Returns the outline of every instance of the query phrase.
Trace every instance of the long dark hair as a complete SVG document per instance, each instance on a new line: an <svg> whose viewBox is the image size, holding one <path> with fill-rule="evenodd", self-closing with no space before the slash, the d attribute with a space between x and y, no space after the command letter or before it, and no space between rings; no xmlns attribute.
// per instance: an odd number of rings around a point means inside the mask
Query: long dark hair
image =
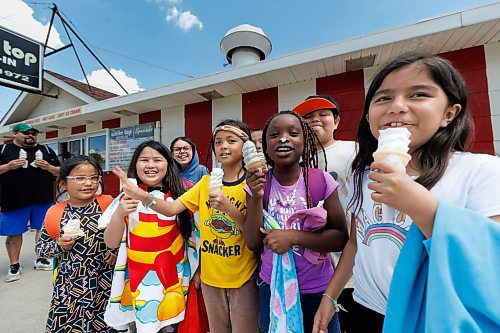
<svg viewBox="0 0 500 333"><path fill-rule="evenodd" d="M242 138L243 142L247 140L251 140L251 133L249 128L247 124L242 121L233 119L225 119L220 122L216 125L214 129L220 126L228 125L231 126L238 128L244 132L247 136L247 138ZM215 134L212 134L212 135L205 163L205 165L208 165L208 160L211 155L211 153L215 154ZM243 158L242 156L242 167L244 167Z"/></svg>
<svg viewBox="0 0 500 333"><path fill-rule="evenodd" d="M297 118L301 126L303 133L304 149L301 155L302 161L304 182L306 187L307 207L312 208L312 202L309 191L308 176L308 168L318 168L318 147L320 147L324 155L325 155L324 149L313 129L306 123L300 115L293 111L285 110L273 115L267 121L263 130L262 141L264 153L268 165L274 167L274 161L269 156L267 152L267 131L272 120L283 115L290 115ZM326 162L326 155L325 160Z"/></svg>
<svg viewBox="0 0 500 333"><path fill-rule="evenodd" d="M127 177L136 179L138 184L142 184L142 180L137 175L136 165L143 150L148 147L160 153L167 161L167 172L165 176L162 180L162 187L164 187L164 194L169 192L173 199L179 198L185 191L184 187L181 184L181 179L177 170L174 164L174 159L171 153L166 146L159 142L152 140L147 140L149 141L142 142L136 149L131 159L127 173ZM189 210L185 210L178 214L177 217L178 226L184 238L188 238L192 230Z"/></svg>
<svg viewBox="0 0 500 333"><path fill-rule="evenodd" d="M68 177L74 168L80 165L87 164L92 165L95 169L99 177L100 175L99 185L102 191L104 191L104 185L102 177L103 175L103 171L99 163L94 159L88 156L83 155L79 155L65 160L61 164L59 172L59 176L57 184L57 194L56 201L60 201L59 200L63 194L67 193L67 189L62 186L61 182L66 182L66 177Z"/></svg>
<svg viewBox="0 0 500 333"><path fill-rule="evenodd" d="M419 63L429 74L432 80L442 88L448 99L448 107L457 104L461 105L461 109L452 121L445 127L440 127L430 140L415 150L413 162L420 170L420 176L415 180L429 190L442 178L448 164L449 153L455 151L466 151L473 131L473 123L468 108L468 99L466 85L460 73L446 60L437 56L414 53L408 53L400 56L390 62L379 71L373 80L366 95L363 113L358 127L357 138L360 147L352 165L354 181L354 196L349 205L358 209L362 204L362 181L367 168L373 161L372 153L376 151L378 142L371 133L367 117L372 99L386 77L396 70L414 63Z"/></svg>

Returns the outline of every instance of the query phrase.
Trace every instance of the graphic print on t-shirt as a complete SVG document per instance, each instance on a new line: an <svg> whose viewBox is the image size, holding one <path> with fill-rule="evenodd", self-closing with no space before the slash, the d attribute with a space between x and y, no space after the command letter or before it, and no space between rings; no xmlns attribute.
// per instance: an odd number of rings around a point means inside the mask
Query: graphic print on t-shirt
<svg viewBox="0 0 500 333"><path fill-rule="evenodd" d="M400 250L406 237L406 234L411 225L411 219L407 218L406 214L399 212L393 220L389 221L383 221L381 212L382 206L380 203L374 202L372 212L367 213L364 208L360 208L360 212L356 217L356 232L361 239L363 244L368 246L380 239L385 239L390 241L395 244L398 248Z"/></svg>
<svg viewBox="0 0 500 333"><path fill-rule="evenodd" d="M211 243L207 240L204 241L202 247L202 252L207 252L224 257L241 255L241 248L239 244L232 245L226 244L225 240L226 240L234 236L240 235L241 231L233 221L223 212L210 208L211 212L209 219L205 220L203 224L209 227L214 237ZM242 213L246 213L246 205L232 197L229 197L230 202ZM209 201L205 202L209 207Z"/></svg>

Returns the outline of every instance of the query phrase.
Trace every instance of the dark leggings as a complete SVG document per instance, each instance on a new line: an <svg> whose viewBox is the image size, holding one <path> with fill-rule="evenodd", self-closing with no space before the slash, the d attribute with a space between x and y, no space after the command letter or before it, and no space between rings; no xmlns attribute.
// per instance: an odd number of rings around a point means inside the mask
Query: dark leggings
<svg viewBox="0 0 500 333"><path fill-rule="evenodd" d="M351 324L351 317L353 305L354 301L352 296L353 288L345 288L342 292L338 298L338 303L342 305L346 310L348 312L342 311L338 312L341 331L344 333L352 333Z"/></svg>
<svg viewBox="0 0 500 333"><path fill-rule="evenodd" d="M352 309L351 320L351 333L364 333L368 332L373 333L381 333L383 328L383 324L385 316L362 305L354 301Z"/></svg>

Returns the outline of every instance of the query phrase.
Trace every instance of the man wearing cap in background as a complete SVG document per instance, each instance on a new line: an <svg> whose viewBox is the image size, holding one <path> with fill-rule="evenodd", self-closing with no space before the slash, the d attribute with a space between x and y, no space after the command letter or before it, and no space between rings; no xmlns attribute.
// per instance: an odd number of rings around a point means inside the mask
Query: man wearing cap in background
<svg viewBox="0 0 500 333"><path fill-rule="evenodd" d="M12 128L13 136L13 143L0 145L0 205L1 209L0 222L0 235L6 236L6 247L10 262L10 267L4 282L11 282L19 279L21 269L19 260L23 237L23 233L27 231L28 221L31 229L36 229L35 239L38 238L47 210L54 203L54 181L59 172L59 160L55 152L47 146L37 144L37 137L39 130L28 124L18 123ZM51 264L46 258L37 258L34 263L35 269L48 270L53 269Z"/></svg>
<svg viewBox="0 0 500 333"><path fill-rule="evenodd" d="M340 122L340 116L338 103L329 95L316 95L307 97L305 101L294 107L293 110L302 116L305 120L315 132L325 150L326 158L326 162L321 150L318 150L318 168L323 169L330 173L339 184L338 191L339 198L345 210L348 203L348 192L352 162L356 154L357 144L353 141L343 141L334 139L334 134L338 127ZM348 311L352 302L353 284L351 279L338 300ZM340 324L342 332L350 332L348 313L340 311L339 316ZM340 252L332 254L336 265L340 256ZM346 212L348 224L348 228L350 231L350 215Z"/></svg>

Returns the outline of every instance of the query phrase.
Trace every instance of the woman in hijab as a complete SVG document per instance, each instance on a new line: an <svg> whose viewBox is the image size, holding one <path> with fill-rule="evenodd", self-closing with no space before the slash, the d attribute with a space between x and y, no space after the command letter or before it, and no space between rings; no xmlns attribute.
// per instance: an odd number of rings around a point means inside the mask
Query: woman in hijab
<svg viewBox="0 0 500 333"><path fill-rule="evenodd" d="M192 187L201 179L203 175L208 174L208 169L199 163L199 159L195 144L188 137L177 137L170 143L170 149L173 154L175 161L175 163L180 173L182 185L187 189Z"/></svg>

